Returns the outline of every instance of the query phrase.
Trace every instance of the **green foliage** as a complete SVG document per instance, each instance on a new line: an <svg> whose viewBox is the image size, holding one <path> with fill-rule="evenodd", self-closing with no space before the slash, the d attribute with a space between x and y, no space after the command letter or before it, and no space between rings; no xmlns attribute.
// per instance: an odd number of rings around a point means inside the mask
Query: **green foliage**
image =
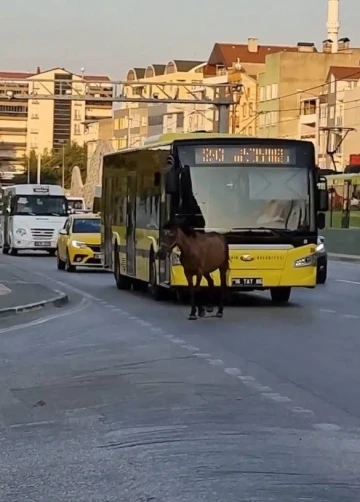
<svg viewBox="0 0 360 502"><path fill-rule="evenodd" d="M73 143L68 143L58 150L48 151L46 148L41 155L41 183L62 185L62 166L64 161L65 168L64 172L65 188L69 190L71 183L71 177L73 166L79 166L83 181L86 177L86 147ZM22 176L23 180L18 181L26 184L28 176L28 169L30 166L30 183L36 183L37 179L37 167L38 161L36 153L33 149L28 156L24 156L23 160L23 164L25 168L25 174Z"/></svg>

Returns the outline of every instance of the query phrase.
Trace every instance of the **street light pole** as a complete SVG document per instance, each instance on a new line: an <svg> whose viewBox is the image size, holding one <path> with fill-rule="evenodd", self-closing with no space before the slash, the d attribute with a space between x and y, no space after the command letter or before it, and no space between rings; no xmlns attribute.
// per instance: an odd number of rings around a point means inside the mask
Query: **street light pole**
<svg viewBox="0 0 360 502"><path fill-rule="evenodd" d="M65 144L63 144L62 147L62 187L64 190L65 186Z"/></svg>
<svg viewBox="0 0 360 502"><path fill-rule="evenodd" d="M38 153L37 162L37 184L40 184L41 182L41 157L40 153Z"/></svg>

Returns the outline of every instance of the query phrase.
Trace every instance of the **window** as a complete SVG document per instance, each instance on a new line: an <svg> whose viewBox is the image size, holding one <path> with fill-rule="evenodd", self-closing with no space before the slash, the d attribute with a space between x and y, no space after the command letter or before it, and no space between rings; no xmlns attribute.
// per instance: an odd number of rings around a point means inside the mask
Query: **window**
<svg viewBox="0 0 360 502"><path fill-rule="evenodd" d="M31 115L31 119L38 119L39 117L38 113L32 113Z"/></svg>
<svg viewBox="0 0 360 502"><path fill-rule="evenodd" d="M335 115L335 108L336 107L332 106L330 108L330 117L328 118L333 119L334 119Z"/></svg>
<svg viewBox="0 0 360 502"><path fill-rule="evenodd" d="M184 114L182 113L178 113L176 117L176 128L183 128L184 126Z"/></svg>
<svg viewBox="0 0 360 502"><path fill-rule="evenodd" d="M330 86L330 93L335 93L336 89L336 83L334 75L331 75Z"/></svg>
<svg viewBox="0 0 360 502"><path fill-rule="evenodd" d="M250 126L248 128L248 135L251 136L253 135L253 128L254 127Z"/></svg>
<svg viewBox="0 0 360 502"><path fill-rule="evenodd" d="M265 100L265 89L264 87L260 87L260 100L261 102Z"/></svg>
<svg viewBox="0 0 360 502"><path fill-rule="evenodd" d="M74 113L75 117L74 116L75 120L81 120L81 113L79 109L75 109L75 115Z"/></svg>
<svg viewBox="0 0 360 502"><path fill-rule="evenodd" d="M247 118L248 108L248 107L247 103L244 103L242 107L242 113L244 118Z"/></svg>
<svg viewBox="0 0 360 502"><path fill-rule="evenodd" d="M271 85L267 85L266 90L266 100L271 100L272 85L271 87Z"/></svg>
<svg viewBox="0 0 360 502"><path fill-rule="evenodd" d="M272 92L271 90L272 99L274 99L278 98L278 84L276 83L274 84L272 84Z"/></svg>
<svg viewBox="0 0 360 502"><path fill-rule="evenodd" d="M80 135L81 133L81 129L80 124L74 124L74 135Z"/></svg>
<svg viewBox="0 0 360 502"><path fill-rule="evenodd" d="M249 103L249 115L252 116L253 116L254 112L254 105L251 101L251 103Z"/></svg>

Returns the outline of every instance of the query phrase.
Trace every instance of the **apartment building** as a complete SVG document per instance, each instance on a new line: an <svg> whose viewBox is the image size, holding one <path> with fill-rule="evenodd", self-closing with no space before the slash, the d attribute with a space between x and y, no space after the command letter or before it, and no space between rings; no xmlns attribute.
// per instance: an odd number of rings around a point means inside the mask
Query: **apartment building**
<svg viewBox="0 0 360 502"><path fill-rule="evenodd" d="M39 67L35 73L0 72L0 172L12 176L17 172L23 172L22 161L24 154L28 154L32 149L41 154L44 150L61 148L63 144L69 141L74 141L81 145L86 141L86 135L87 123L112 116L112 101L100 102L94 98L112 96L112 87L109 77L105 76L76 75L62 68L57 68L41 71ZM66 100L56 99L56 95L60 94L89 96L89 100ZM36 96L53 95L55 99L36 99ZM17 96L21 94L25 95L20 100ZM69 81L68 85L64 83L60 81Z"/></svg>
<svg viewBox="0 0 360 502"><path fill-rule="evenodd" d="M326 80L331 67L346 67L359 66L360 56L360 48L351 48L349 40L339 41L339 52L335 53L331 52L331 44L327 41L323 42L322 53L318 51L313 43L299 43L296 51L284 51L266 56L265 71L258 76L259 89L258 114L258 134L263 137L299 138L300 102L307 97L316 99L323 94L327 84Z"/></svg>
<svg viewBox="0 0 360 502"><path fill-rule="evenodd" d="M194 85L202 83L204 62L184 60L173 60L165 64L151 64L144 68L131 68L127 73L125 81L132 85L124 86L123 92L126 97L150 98L157 99L167 98L180 99L190 99L198 88ZM197 115L191 105L177 104L169 104L125 103L123 108L114 112L115 127L113 132L118 143L118 148L133 147L142 145L147 137L157 130L156 134L175 129L183 132L190 121L189 116ZM178 83L187 85L179 86L173 85ZM198 123L202 121L198 119Z"/></svg>

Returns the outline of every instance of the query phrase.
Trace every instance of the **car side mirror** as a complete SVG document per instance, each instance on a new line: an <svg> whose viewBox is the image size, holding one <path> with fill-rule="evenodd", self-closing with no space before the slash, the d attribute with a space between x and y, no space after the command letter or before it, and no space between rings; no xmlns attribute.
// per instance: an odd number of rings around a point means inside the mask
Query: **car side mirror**
<svg viewBox="0 0 360 502"><path fill-rule="evenodd" d="M317 225L320 230L324 229L326 224L326 218L324 213L321 212L317 214Z"/></svg>
<svg viewBox="0 0 360 502"><path fill-rule="evenodd" d="M64 235L62 236L67 235L68 235L66 230L65 229L61 229L59 233L59 235Z"/></svg>

